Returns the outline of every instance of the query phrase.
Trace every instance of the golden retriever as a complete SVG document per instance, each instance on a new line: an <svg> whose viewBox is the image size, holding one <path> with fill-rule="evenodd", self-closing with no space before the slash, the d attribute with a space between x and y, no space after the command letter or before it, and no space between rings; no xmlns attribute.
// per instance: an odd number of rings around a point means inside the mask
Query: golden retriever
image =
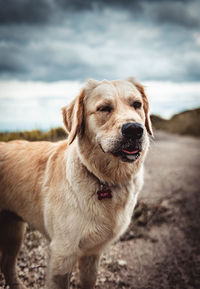
<svg viewBox="0 0 200 289"><path fill-rule="evenodd" d="M148 134L153 135L149 115L149 104L142 85L133 78L123 80L111 81L105 80L101 82L94 80L88 80L78 97L63 109L63 118L66 129L69 135L67 140L56 142L58 143L44 142L12 141L8 143L0 142L0 264L7 283L13 289L25 288L18 280L16 272L16 259L23 238L25 221L43 233L50 243L50 254L47 272L46 288L51 289L68 288L70 273L75 263L79 261L81 288L89 289L94 287L100 255L104 249L121 235L128 227L138 195L143 183L143 164L149 144Z"/></svg>

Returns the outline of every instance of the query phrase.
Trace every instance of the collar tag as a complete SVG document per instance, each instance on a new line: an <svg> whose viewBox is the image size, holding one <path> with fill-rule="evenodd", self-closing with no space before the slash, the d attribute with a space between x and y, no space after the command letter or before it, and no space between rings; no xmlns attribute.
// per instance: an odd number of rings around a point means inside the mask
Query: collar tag
<svg viewBox="0 0 200 289"><path fill-rule="evenodd" d="M110 188L106 185L105 184L101 184L101 188L98 192L97 190L98 200L101 200L105 198L112 198L112 192Z"/></svg>

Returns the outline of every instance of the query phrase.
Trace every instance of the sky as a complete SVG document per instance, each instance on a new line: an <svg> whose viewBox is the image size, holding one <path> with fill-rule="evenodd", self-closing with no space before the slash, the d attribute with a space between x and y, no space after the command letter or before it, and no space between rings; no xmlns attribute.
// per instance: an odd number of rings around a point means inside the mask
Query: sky
<svg viewBox="0 0 200 289"><path fill-rule="evenodd" d="M200 106L200 1L196 0L122 0L33 0L0 0L0 130L45 129L63 124L60 109L75 97L87 79L92 78L99 80L108 79L119 79L134 76L145 85L150 101L152 113L168 117L175 113Z"/></svg>

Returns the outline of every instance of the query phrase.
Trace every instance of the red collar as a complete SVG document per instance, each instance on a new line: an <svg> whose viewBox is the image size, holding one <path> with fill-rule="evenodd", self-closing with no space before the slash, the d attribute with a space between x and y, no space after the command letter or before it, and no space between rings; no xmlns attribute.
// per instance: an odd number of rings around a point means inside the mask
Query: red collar
<svg viewBox="0 0 200 289"><path fill-rule="evenodd" d="M108 185L104 184L105 183L101 183L101 188L98 192L97 190L98 200L101 200L105 198L112 198L112 192Z"/></svg>

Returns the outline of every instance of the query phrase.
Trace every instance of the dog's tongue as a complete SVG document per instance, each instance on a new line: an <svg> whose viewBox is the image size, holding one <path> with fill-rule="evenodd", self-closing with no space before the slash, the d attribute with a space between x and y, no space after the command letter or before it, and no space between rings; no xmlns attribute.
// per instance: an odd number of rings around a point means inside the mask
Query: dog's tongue
<svg viewBox="0 0 200 289"><path fill-rule="evenodd" d="M122 149L123 152L127 154L135 154L139 152L139 150L127 151L129 150Z"/></svg>

